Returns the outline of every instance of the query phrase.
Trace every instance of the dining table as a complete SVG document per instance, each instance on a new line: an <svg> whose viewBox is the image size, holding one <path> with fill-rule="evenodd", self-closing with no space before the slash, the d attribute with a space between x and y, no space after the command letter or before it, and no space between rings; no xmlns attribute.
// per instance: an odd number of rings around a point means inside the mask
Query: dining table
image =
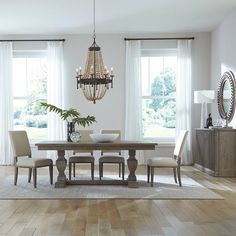
<svg viewBox="0 0 236 236"><path fill-rule="evenodd" d="M57 179L55 183L55 188L63 188L69 185L76 185L74 184L83 185L85 184L90 185L94 185L98 184L107 185L114 185L121 184L126 185L131 188L137 188L138 184L137 177L135 173L138 165L138 161L136 158L136 150L154 150L157 144L158 143L147 141L136 141L120 140L113 142L104 142L82 141L77 142L57 141L44 141L34 144L37 146L38 150L57 151L56 168L57 166L58 174ZM67 150L86 151L107 150L111 151L118 150L124 150L128 151L128 155L127 164L129 172L128 174L128 178L124 180L115 180L111 179L97 180L68 180L65 173L67 162L65 155L65 151L69 151Z"/></svg>

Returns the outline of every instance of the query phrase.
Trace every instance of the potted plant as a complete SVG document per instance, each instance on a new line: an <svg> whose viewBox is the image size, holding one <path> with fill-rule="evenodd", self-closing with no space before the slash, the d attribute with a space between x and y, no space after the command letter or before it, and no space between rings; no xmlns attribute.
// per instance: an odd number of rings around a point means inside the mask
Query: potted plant
<svg viewBox="0 0 236 236"><path fill-rule="evenodd" d="M62 109L57 107L54 105L43 102L40 105L46 110L47 110L50 112L54 112L59 115L61 119L67 121L67 141L72 141L70 137L70 134L75 131L75 124L80 125L84 127L88 126L94 122L96 122L95 117L93 116L81 117L81 114L76 110L72 108L65 110L67 109Z"/></svg>

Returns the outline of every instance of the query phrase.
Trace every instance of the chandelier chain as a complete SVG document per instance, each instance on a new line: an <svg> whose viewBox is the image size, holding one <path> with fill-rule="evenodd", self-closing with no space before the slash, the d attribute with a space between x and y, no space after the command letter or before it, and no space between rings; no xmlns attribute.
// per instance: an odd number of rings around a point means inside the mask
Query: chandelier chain
<svg viewBox="0 0 236 236"><path fill-rule="evenodd" d="M93 34L93 38L95 39L96 38L95 31L95 0L93 0L93 27L94 25Z"/></svg>

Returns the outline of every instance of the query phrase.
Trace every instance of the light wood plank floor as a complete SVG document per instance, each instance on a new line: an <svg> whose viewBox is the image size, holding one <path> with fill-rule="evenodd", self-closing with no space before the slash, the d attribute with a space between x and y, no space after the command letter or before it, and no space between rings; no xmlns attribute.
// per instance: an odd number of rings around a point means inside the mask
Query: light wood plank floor
<svg viewBox="0 0 236 236"><path fill-rule="evenodd" d="M171 235L187 236L194 235L202 236L219 235L236 235L236 178L219 178L213 177L196 170L191 167L183 167L182 173L194 179L203 185L209 188L223 196L226 200L119 200L0 200L0 235L7 235L11 236L18 235L24 236L35 235L58 235L65 236L69 235L84 236L91 236L96 235L103 236L112 236ZM14 173L12 167L0 167L0 177ZM86 165L82 170L77 170L77 174L90 174L89 169ZM137 172L141 174L145 174L146 170L145 166L140 166ZM39 170L37 174L49 174L44 170ZM109 171L113 171L113 167L110 167Z"/></svg>

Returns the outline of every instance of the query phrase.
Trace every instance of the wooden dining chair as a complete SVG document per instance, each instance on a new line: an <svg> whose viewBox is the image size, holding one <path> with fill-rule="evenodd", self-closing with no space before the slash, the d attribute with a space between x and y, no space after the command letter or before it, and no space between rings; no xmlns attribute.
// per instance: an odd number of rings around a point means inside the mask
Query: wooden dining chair
<svg viewBox="0 0 236 236"><path fill-rule="evenodd" d="M99 173L100 181L103 176L103 164L107 163L110 164L118 164L119 166L119 177L121 177L121 171L122 173L122 178L124 181L125 165L125 159L122 155L121 157L121 151L119 150L111 150L113 151L106 150L102 150L101 152L101 156L99 159ZM107 130L101 130L101 133L104 134L119 134L119 136L116 140L120 140L121 132L120 130L114 130L116 129L111 130L105 129Z"/></svg>
<svg viewBox="0 0 236 236"><path fill-rule="evenodd" d="M53 184L53 162L51 159L45 158L32 158L31 150L28 138L26 131L22 130L20 131L9 131L10 141L11 139L12 148L13 152L15 169L14 178L14 185L18 184L17 183L18 173L18 168L28 168L29 170L28 178L28 182L31 182L32 169L33 171L33 176L34 188L36 188L37 182L37 168L44 167L48 166L49 168L50 179L50 183Z"/></svg>
<svg viewBox="0 0 236 236"><path fill-rule="evenodd" d="M75 167L76 163L87 163L91 164L91 177L93 181L94 179L94 161L95 159L93 155L93 150L92 152L87 150L74 150L73 152L73 156L69 157L69 180L71 180L71 174L72 164L73 166L73 177L75 177ZM89 141L91 140L90 135L91 134L93 133L93 130L78 130L81 136L80 140L83 141Z"/></svg>
<svg viewBox="0 0 236 236"><path fill-rule="evenodd" d="M182 130L179 135L177 139L174 151L173 157L153 157L148 159L147 162L147 181L149 184L150 176L151 173L151 186L153 187L154 172L154 168L173 168L174 178L174 179L177 184L176 171L177 171L179 186L182 186L181 179L180 167L181 163L181 158L183 154L185 143L186 145L188 131L186 130Z"/></svg>

